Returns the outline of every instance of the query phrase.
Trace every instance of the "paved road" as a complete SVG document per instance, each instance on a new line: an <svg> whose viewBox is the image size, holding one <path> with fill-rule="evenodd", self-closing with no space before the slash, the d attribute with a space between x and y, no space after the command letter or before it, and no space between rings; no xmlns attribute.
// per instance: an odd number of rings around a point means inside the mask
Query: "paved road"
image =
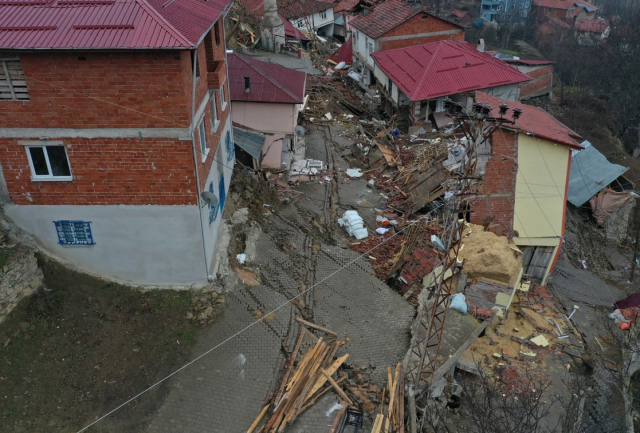
<svg viewBox="0 0 640 433"><path fill-rule="evenodd" d="M203 333L195 354L201 353L230 337L254 321L254 311L269 312L313 286L305 296L298 299L308 318L352 340L342 349L350 354L349 363L365 367L373 383L383 385L387 368L401 361L408 348L410 323L415 311L408 303L375 277L369 263L358 259L356 253L322 241L327 236L311 224L323 211L322 201L326 196L323 188L310 188L316 199L305 203L301 212L293 203L270 216L257 243L257 270L264 285L249 288L240 284L230 289L228 306L222 316ZM169 380L167 398L149 426L149 432L211 432L230 433L246 431L260 409L263 401L273 390L285 360L280 347L283 341L291 348L297 333L295 318L299 308L288 304L276 312L274 317L252 327ZM335 417L335 396L329 393L298 419L287 431L297 433L325 433Z"/></svg>

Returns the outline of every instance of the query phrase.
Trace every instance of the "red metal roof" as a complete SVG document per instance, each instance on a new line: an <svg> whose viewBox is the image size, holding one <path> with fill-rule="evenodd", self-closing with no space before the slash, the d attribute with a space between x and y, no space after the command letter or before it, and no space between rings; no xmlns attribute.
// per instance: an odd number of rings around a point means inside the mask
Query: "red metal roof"
<svg viewBox="0 0 640 433"><path fill-rule="evenodd" d="M191 48L199 45L202 38L223 13L231 0L44 0L0 0L0 48L25 49L108 49L163 48Z"/></svg>
<svg viewBox="0 0 640 433"><path fill-rule="evenodd" d="M506 101L482 92L477 92L476 97L477 102L490 105L494 108L494 112L498 112L498 105L506 103L510 109L518 108L522 110L522 116L512 125L507 124L505 127L519 130L527 134L571 147L578 149L583 149L580 143L584 139L541 108L514 102Z"/></svg>
<svg viewBox="0 0 640 433"><path fill-rule="evenodd" d="M286 68L282 66L260 61L247 56L235 53L228 53L227 58L229 76L228 74L231 100L241 101L287 103L303 103L305 94L306 73ZM245 92L245 77L250 77L250 93Z"/></svg>
<svg viewBox="0 0 640 433"><path fill-rule="evenodd" d="M594 33L601 34L605 32L609 27L609 22L604 19L588 20L584 19L575 23L574 27L577 31Z"/></svg>
<svg viewBox="0 0 640 433"><path fill-rule="evenodd" d="M501 61L484 52L480 52L473 46L465 42L453 41L442 41L432 43L372 53L376 64L403 92L411 101L420 101L463 92L488 88L531 80L531 78Z"/></svg>
<svg viewBox="0 0 640 433"><path fill-rule="evenodd" d="M411 5L402 0L389 0L374 7L372 11L366 15L359 15L355 20L350 21L350 25L372 38L375 39L381 36L417 14L428 14L424 9L411 10ZM429 14L433 18L438 19L442 19ZM460 27L456 24L453 25Z"/></svg>
<svg viewBox="0 0 640 433"><path fill-rule="evenodd" d="M567 10L574 6L584 5L588 7L598 9L598 7L586 1L578 0L580 1L560 0L533 0L533 4L537 6L549 8L560 9Z"/></svg>
<svg viewBox="0 0 640 433"><path fill-rule="evenodd" d="M343 62L343 61L347 64L352 64L353 51L352 44L352 38L349 38L341 47L339 51L329 58L337 63Z"/></svg>

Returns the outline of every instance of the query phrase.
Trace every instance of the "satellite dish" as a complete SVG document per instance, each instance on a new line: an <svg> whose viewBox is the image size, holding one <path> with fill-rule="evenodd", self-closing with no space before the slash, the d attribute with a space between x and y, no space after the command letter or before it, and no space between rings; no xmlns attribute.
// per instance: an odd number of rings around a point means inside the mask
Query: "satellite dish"
<svg viewBox="0 0 640 433"><path fill-rule="evenodd" d="M208 191L205 191L200 194L202 200L209 205L213 206L218 204L219 202L217 197L212 193Z"/></svg>
<svg viewBox="0 0 640 433"><path fill-rule="evenodd" d="M301 137L305 135L306 132L304 127L300 125L297 125L295 128L295 132L297 136Z"/></svg>

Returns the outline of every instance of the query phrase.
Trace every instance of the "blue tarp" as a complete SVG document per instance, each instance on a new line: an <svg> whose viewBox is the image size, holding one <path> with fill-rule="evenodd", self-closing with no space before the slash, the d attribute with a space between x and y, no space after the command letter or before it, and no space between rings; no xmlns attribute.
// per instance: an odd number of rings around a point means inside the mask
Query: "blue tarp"
<svg viewBox="0 0 640 433"><path fill-rule="evenodd" d="M575 206L579 207L626 172L628 168L610 162L598 150L587 141L581 144L586 149L576 152L572 157L568 193L568 201Z"/></svg>
<svg viewBox="0 0 640 433"><path fill-rule="evenodd" d="M258 161L260 161L261 154L265 141L265 135L258 133L234 127L234 138L235 144L245 151Z"/></svg>

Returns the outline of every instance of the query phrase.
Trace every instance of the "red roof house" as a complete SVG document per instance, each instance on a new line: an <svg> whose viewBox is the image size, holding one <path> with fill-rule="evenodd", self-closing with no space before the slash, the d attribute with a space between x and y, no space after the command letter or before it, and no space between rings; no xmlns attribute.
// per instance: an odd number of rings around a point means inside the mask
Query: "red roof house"
<svg viewBox="0 0 640 433"><path fill-rule="evenodd" d="M397 87L401 92L394 101L401 104L403 99L414 102L425 101L477 90L510 87L514 90L513 99L517 97L518 83L530 80L528 76L486 53L477 51L475 47L465 42L444 41L440 42L373 53L376 66L376 76L379 82L392 82L385 87Z"/></svg>
<svg viewBox="0 0 640 433"><path fill-rule="evenodd" d="M306 73L254 59L249 56L237 54L228 54L229 86L234 124L243 129L264 133L265 137L260 159L254 158L253 164L265 168L281 169L289 167L297 141L295 130L299 113L305 98ZM237 146L244 148L240 141Z"/></svg>
<svg viewBox="0 0 640 433"><path fill-rule="evenodd" d="M235 159L228 98L223 16L230 3L226 0L48 0L0 1L0 163L5 215L36 238L47 253L94 274L134 284L173 285L205 284L212 274L218 230ZM206 201L200 194L209 191Z"/></svg>
<svg viewBox="0 0 640 433"><path fill-rule="evenodd" d="M281 13L278 13L279 18L281 19L284 25L285 34L288 38L293 39L304 41L308 41L309 37L294 27L292 23L287 20ZM264 16L264 0L241 0L242 5L244 5L246 11L260 18Z"/></svg>
<svg viewBox="0 0 640 433"><path fill-rule="evenodd" d="M388 0L375 6L371 12L348 21L352 29L354 63L356 71L362 74L362 83L367 86L373 84L374 61L370 54L375 52L418 45L445 40L464 41L464 28L460 25L429 13L423 8L417 8L403 0Z"/></svg>
<svg viewBox="0 0 640 433"><path fill-rule="evenodd" d="M541 138L577 149L582 149L580 142L583 141L582 137L563 124L541 108L521 103L511 102L507 102L511 109L517 108L523 111L520 117L514 124L507 124L504 128L515 129L523 132L528 135ZM496 111L499 105L506 102L501 99L482 92L477 92L477 102L489 105Z"/></svg>
<svg viewBox="0 0 640 433"><path fill-rule="evenodd" d="M471 222L488 226L491 231L510 237L524 254L524 273L530 275L543 285L553 268L561 246L565 228L565 217L572 149L582 149L580 136L542 109L520 103L506 101L478 91L477 102L493 107L492 115L498 117L499 105L508 104L507 118L511 121L514 108L522 111L515 123L503 123L493 131L489 139L490 151L478 160L478 172L482 179L478 186L477 194L470 198Z"/></svg>

